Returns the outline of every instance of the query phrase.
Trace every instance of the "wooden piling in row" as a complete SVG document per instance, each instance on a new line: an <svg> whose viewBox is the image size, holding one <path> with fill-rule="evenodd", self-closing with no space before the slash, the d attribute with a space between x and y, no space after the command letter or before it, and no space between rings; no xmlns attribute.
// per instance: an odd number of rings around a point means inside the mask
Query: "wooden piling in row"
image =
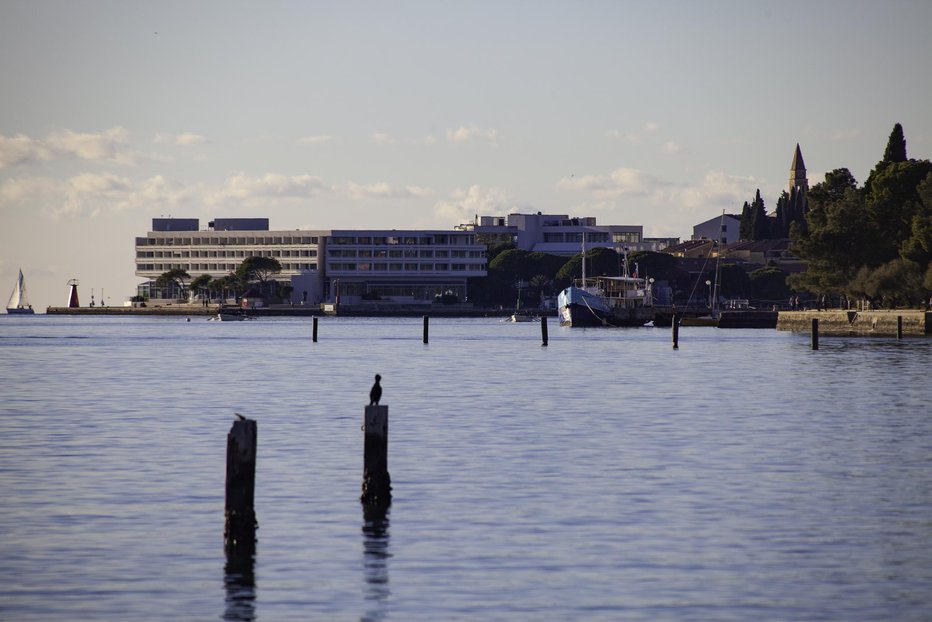
<svg viewBox="0 0 932 622"><path fill-rule="evenodd" d="M678 345L679 325L680 318L674 314L672 318L672 337L673 349L678 349Z"/></svg>
<svg viewBox="0 0 932 622"><path fill-rule="evenodd" d="M388 405L370 405L365 407L364 420L364 463L361 502L367 505L389 505L391 501L391 486L390 477L387 467L388 437Z"/></svg>
<svg viewBox="0 0 932 622"><path fill-rule="evenodd" d="M255 421L238 416L238 420L234 422L227 438L227 454L225 496L225 518L224 541L226 549L255 548L255 532L258 526L254 509L255 472L257 449L257 425Z"/></svg>
<svg viewBox="0 0 932 622"><path fill-rule="evenodd" d="M819 322L818 318L812 318L811 323L811 350L819 350Z"/></svg>
<svg viewBox="0 0 932 622"><path fill-rule="evenodd" d="M547 320L546 316L541 316L541 326L542 346L548 346L548 333Z"/></svg>

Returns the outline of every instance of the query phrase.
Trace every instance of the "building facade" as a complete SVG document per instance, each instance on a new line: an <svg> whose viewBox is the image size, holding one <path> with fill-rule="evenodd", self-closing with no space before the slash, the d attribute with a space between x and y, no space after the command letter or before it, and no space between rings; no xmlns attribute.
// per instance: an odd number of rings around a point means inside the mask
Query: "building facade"
<svg viewBox="0 0 932 622"><path fill-rule="evenodd" d="M584 242L587 249L598 247L612 248L617 251L652 250L652 245L643 240L643 227L639 225L598 225L595 217L571 217L561 214L556 215L539 213L533 214L510 214L506 216L477 216L475 222L459 225L459 229L472 232L486 239L510 239L521 250L567 256L572 256L581 252Z"/></svg>
<svg viewBox="0 0 932 622"><path fill-rule="evenodd" d="M486 276L486 246L476 242L475 234L454 230L315 230L269 230L269 219L219 219L209 222L207 230L200 230L198 219L153 219L152 230L144 237L137 237L135 245L135 274L148 280L139 286L137 294L150 298L161 298L163 293L155 285L155 279L171 269L185 270L192 279L205 274L217 279L231 275L248 256L275 258L283 267L276 280L292 285L291 302L313 304L328 301L354 302L363 299L390 299L402 301L432 300L435 295L450 294L463 301L468 297L467 278Z"/></svg>

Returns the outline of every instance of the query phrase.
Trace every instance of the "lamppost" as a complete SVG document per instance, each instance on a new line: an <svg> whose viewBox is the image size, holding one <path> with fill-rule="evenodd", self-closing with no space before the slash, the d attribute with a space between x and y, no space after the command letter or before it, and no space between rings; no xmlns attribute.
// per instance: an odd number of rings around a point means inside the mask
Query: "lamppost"
<svg viewBox="0 0 932 622"><path fill-rule="evenodd" d="M706 280L705 283L708 287L709 291L708 298L708 302L709 308L712 308L712 284L711 280Z"/></svg>

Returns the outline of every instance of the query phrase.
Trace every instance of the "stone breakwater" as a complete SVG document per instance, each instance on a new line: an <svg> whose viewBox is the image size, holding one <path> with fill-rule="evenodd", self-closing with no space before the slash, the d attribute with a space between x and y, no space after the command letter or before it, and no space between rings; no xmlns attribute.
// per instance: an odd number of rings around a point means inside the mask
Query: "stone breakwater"
<svg viewBox="0 0 932 622"><path fill-rule="evenodd" d="M801 332L811 331L813 317L819 320L819 332L825 334L896 336L899 317L902 317L903 334L913 336L932 334L932 312L917 310L876 310L866 311L844 310L810 310L808 311L781 311L778 316L777 329L782 330Z"/></svg>

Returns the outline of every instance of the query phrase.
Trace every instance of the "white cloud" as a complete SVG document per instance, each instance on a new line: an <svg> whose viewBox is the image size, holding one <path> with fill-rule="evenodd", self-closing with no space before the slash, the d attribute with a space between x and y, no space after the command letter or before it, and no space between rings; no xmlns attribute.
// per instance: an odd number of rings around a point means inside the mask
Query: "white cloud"
<svg viewBox="0 0 932 622"><path fill-rule="evenodd" d="M356 200L370 198L384 198L401 199L427 196L431 193L430 189L417 186L411 186L395 188L384 182L379 182L374 184L364 185L357 184L353 182L348 182L346 189L346 193L349 198Z"/></svg>
<svg viewBox="0 0 932 622"><path fill-rule="evenodd" d="M862 133L860 128L840 128L833 131L831 135L831 140L847 140L859 137Z"/></svg>
<svg viewBox="0 0 932 622"><path fill-rule="evenodd" d="M674 154L682 152L683 149L681 145L672 140L667 140L663 145L663 149L668 153Z"/></svg>
<svg viewBox="0 0 932 622"><path fill-rule="evenodd" d="M312 135L310 136L304 136L297 139L297 144L312 145L324 144L332 142L335 139L329 135Z"/></svg>
<svg viewBox="0 0 932 622"><path fill-rule="evenodd" d="M652 121L647 121L645 125L644 129L649 132L654 132L658 130L659 126L656 122Z"/></svg>
<svg viewBox="0 0 932 622"><path fill-rule="evenodd" d="M475 125L461 126L456 129L448 129L446 133L448 141L455 142L464 142L476 139L484 139L490 141L495 141L498 135L498 131L493 128L482 128Z"/></svg>
<svg viewBox="0 0 932 622"><path fill-rule="evenodd" d="M210 205L220 205L233 201L251 204L259 200L265 200L267 205L268 199L304 199L317 196L331 190L317 177L309 175L290 176L274 173L268 173L260 177L252 177L242 173L228 177L222 188L208 195L205 199Z"/></svg>
<svg viewBox="0 0 932 622"><path fill-rule="evenodd" d="M122 127L114 127L99 133L78 133L67 129L57 130L48 135L45 139L37 139L21 134L12 137L0 136L0 168L40 161L46 161L58 158L74 158L88 160L105 160L123 164L134 164L136 154L128 149L129 132Z"/></svg>
<svg viewBox="0 0 932 622"><path fill-rule="evenodd" d="M376 132L371 135L371 140L374 144L385 145L392 145L397 143L397 140L388 134L383 132Z"/></svg>
<svg viewBox="0 0 932 622"><path fill-rule="evenodd" d="M175 144L185 146L202 144L207 142L207 138L203 135L192 133L181 133L175 139Z"/></svg>
<svg viewBox="0 0 932 622"><path fill-rule="evenodd" d="M761 186L760 180L750 177L739 177L711 170L698 183L676 183L659 177L651 173L635 169L619 168L606 175L586 175L563 178L557 184L560 189L577 191L589 196L595 200L587 205L596 205L600 209L608 209L622 202L634 202L646 206L684 208L696 211L711 209L735 210Z"/></svg>
<svg viewBox="0 0 932 622"><path fill-rule="evenodd" d="M477 185L473 185L466 190L456 188L447 200L437 202L434 206L434 212L438 218L450 222L460 223L471 221L477 215L503 215L511 211L513 205L502 190L495 188L484 189Z"/></svg>

